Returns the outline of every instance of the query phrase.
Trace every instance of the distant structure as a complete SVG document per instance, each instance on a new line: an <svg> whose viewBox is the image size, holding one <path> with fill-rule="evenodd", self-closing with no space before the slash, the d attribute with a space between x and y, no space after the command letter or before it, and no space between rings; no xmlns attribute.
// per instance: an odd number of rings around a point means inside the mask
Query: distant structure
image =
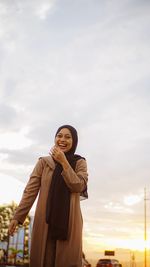
<svg viewBox="0 0 150 267"><path fill-rule="evenodd" d="M4 254L5 255L0 258L0 263L18 263L16 264L23 263L28 263L29 261L30 241L31 241L30 234L31 236L30 222L31 220L29 214L27 217L23 225L24 226L19 226L17 230L14 235L15 236L8 236L8 227L10 222L17 207L17 203L13 202L11 204L3 205L0 206L0 249Z"/></svg>

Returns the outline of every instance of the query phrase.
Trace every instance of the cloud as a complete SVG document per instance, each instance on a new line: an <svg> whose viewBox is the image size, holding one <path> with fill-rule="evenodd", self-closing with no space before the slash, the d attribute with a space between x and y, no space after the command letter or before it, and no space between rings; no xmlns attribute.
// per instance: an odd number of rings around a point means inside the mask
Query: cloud
<svg viewBox="0 0 150 267"><path fill-rule="evenodd" d="M0 201L1 205L6 204L10 204L13 200L16 204L20 204L19 203L22 197L23 191L25 187L25 183L24 183L21 181L19 181L14 177L4 174L0 174L0 178L3 182L3 186L0 187ZM34 213L36 205L37 202L35 200L35 202L31 208L30 213L30 214L34 215ZM5 189L7 190L4 190Z"/></svg>
<svg viewBox="0 0 150 267"><path fill-rule="evenodd" d="M4 2L2 1L0 1L1 10L0 14L1 16L10 15L14 15L14 13L17 15L19 15L27 12L33 14L35 13L36 14L41 18L46 18L48 11L54 6L55 0L43 0L41 3L41 0L28 0L25 2L20 1L18 0L14 0L13 3L10 1L8 0Z"/></svg>
<svg viewBox="0 0 150 267"><path fill-rule="evenodd" d="M0 103L0 111L1 117L0 121L1 125L1 132L8 130L6 129L12 129L17 127L14 127L14 122L16 121L17 117L17 112L13 106L8 105L4 103Z"/></svg>
<svg viewBox="0 0 150 267"><path fill-rule="evenodd" d="M137 195L131 195L124 198L124 203L130 206L131 205L133 205L139 202L140 200L141 202L141 197Z"/></svg>
<svg viewBox="0 0 150 267"><path fill-rule="evenodd" d="M39 0L40 5L37 7L35 12L39 17L41 19L46 19L50 11L53 6L55 1L53 0L48 0L41 3ZM35 6L37 2L35 0Z"/></svg>
<svg viewBox="0 0 150 267"><path fill-rule="evenodd" d="M19 181L13 177L6 175L2 174L4 175L0 175L1 180L3 180L3 186L0 187L0 202L3 204L7 204L15 200L16 204L17 203L20 201L21 197L24 187L24 183L20 181ZM7 188L7 193L6 195L6 190L3 190Z"/></svg>
<svg viewBox="0 0 150 267"><path fill-rule="evenodd" d="M0 148L1 147L3 149L7 149L8 146L11 152L11 149L23 150L25 148L31 145L31 139L30 141L27 137L26 139L26 134L28 130L29 129L23 128L22 128L20 132L16 131L18 132L12 132L6 133L5 131L5 134L1 134Z"/></svg>

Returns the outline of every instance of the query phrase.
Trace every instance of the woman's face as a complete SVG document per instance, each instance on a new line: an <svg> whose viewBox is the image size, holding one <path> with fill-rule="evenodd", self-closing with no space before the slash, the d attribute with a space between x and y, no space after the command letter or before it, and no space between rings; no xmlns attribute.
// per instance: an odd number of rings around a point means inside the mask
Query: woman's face
<svg viewBox="0 0 150 267"><path fill-rule="evenodd" d="M57 134L55 138L55 145L59 147L64 153L68 152L71 148L73 143L73 141L71 133L68 128L62 128Z"/></svg>

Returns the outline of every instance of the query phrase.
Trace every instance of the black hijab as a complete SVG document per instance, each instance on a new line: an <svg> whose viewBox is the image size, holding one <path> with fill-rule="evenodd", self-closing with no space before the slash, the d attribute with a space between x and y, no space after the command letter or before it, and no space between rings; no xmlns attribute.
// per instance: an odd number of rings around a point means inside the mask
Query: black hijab
<svg viewBox="0 0 150 267"><path fill-rule="evenodd" d="M61 174L63 169L62 168L61 164L60 164L56 162L56 166L54 170L50 187L47 200L46 215L46 221L49 225L49 232L51 239L58 240L67 240L68 234L69 219L70 209L70 192ZM64 125L60 127L59 127L56 133L55 138L62 128L68 128L71 133L73 141L71 149L67 152L65 154L68 161L72 168L75 170L76 163L78 159L84 158L79 155L75 154L74 155L77 145L78 141L78 137L76 129L70 125ZM85 194L86 189L85 189L82 195Z"/></svg>

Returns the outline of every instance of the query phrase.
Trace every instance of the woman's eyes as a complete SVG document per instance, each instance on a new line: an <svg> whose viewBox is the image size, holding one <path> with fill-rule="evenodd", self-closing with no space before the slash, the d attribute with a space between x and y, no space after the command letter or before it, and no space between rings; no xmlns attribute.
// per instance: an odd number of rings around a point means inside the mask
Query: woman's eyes
<svg viewBox="0 0 150 267"><path fill-rule="evenodd" d="M65 136L64 137L64 138L69 139L71 138L71 136L67 135ZM62 135L57 135L58 138L62 138L64 136Z"/></svg>
<svg viewBox="0 0 150 267"><path fill-rule="evenodd" d="M67 139L70 139L72 137L70 136L66 136Z"/></svg>

